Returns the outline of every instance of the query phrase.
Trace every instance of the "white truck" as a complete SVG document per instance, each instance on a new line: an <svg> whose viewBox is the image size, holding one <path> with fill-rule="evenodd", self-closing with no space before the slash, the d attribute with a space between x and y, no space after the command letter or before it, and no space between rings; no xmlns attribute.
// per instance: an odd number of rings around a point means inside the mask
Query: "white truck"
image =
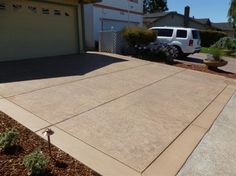
<svg viewBox="0 0 236 176"><path fill-rule="evenodd" d="M149 29L157 32L157 41L162 43L166 43L175 47L178 52L177 55L177 57L182 56L187 56L190 54L196 53L200 51L201 47L201 42L200 35L198 30L193 28L170 27L169 27L153 27Z"/></svg>

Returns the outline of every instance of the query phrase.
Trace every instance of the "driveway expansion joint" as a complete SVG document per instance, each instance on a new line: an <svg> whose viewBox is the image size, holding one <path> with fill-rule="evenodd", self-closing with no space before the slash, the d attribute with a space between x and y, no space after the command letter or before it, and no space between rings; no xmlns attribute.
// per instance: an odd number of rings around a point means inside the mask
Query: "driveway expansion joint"
<svg viewBox="0 0 236 176"><path fill-rule="evenodd" d="M69 135L74 138L78 140L91 147L97 151L98 151L107 156L117 161L127 167L135 171L136 172L141 173L141 172L132 167L121 161L116 158L115 158L112 156L93 146L83 140L82 140L79 138L75 136L70 133L67 132L61 128L57 126L54 126L54 127L59 129L68 135Z"/></svg>
<svg viewBox="0 0 236 176"><path fill-rule="evenodd" d="M68 120L70 120L77 116L78 116L91 111L100 107L107 104L122 98L126 96L134 93L144 89L162 81L174 76L183 72L187 70L185 69L178 71L163 78L153 82L144 86L127 93L113 99L106 102L100 104L94 107L79 113L71 116L65 119L58 122L51 124L53 123L49 123L52 125L48 126L49 127L54 126L64 122ZM39 129L39 131L41 130L43 129Z"/></svg>
<svg viewBox="0 0 236 176"><path fill-rule="evenodd" d="M190 124L185 127L187 128L184 128L182 132L176 136L176 138L172 140L166 148L156 157L155 158L141 173L143 174L147 169L148 171L148 169L162 154L176 141L177 141L180 136L185 133L188 128L189 130L189 127L194 126L201 129L206 131L206 134L209 129L210 129L212 125L208 128L201 127L197 125L194 124L194 123L205 110L206 112L206 110L220 95L227 89L228 85L226 83L226 85L216 96L195 118L189 123ZM223 106L223 109L219 112L222 112L224 108ZM217 117L218 117L220 113L218 113ZM202 138L198 141L200 142ZM230 100L229 98L228 102ZM189 157L191 155L190 153ZM197 148L197 145L196 146ZM193 150L194 152L194 149Z"/></svg>
<svg viewBox="0 0 236 176"><path fill-rule="evenodd" d="M131 67L124 69L118 70L113 72L109 72L105 73L92 76L86 77L87 78L77 79L72 81L62 82L64 83L55 84L50 86L42 87L42 88L29 91L17 94L16 95L6 96L3 98L12 98L16 96L23 95L30 93L31 93L47 89L60 86L73 83L78 82L85 80L94 78L99 77L105 76L111 74L120 72L128 70L130 70L141 67L149 65L151 65L154 63L147 63L149 64L144 64L133 67Z"/></svg>
<svg viewBox="0 0 236 176"><path fill-rule="evenodd" d="M32 112L26 109L20 105L15 103L15 102L12 101L6 98L3 98L6 100L10 102L16 106L29 113L33 115L43 121L48 122L46 123L51 124L50 122L44 119ZM51 126L53 125L49 125L47 126L34 131L36 134L36 132L46 128L50 126Z"/></svg>

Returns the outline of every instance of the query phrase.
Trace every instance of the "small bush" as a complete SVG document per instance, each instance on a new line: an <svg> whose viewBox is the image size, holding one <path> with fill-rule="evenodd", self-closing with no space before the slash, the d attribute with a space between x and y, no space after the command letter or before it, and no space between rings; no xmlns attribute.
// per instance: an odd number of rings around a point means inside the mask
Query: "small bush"
<svg viewBox="0 0 236 176"><path fill-rule="evenodd" d="M123 37L127 42L129 46L134 47L136 45L146 45L156 40L156 36L157 37L155 32L151 30L148 30L143 28L133 27L128 27L130 28L126 28L122 31L122 35Z"/></svg>
<svg viewBox="0 0 236 176"><path fill-rule="evenodd" d="M220 38L225 37L226 37L226 34L224 32L209 30L200 30L201 41L201 45L204 47L209 47L219 40Z"/></svg>
<svg viewBox="0 0 236 176"><path fill-rule="evenodd" d="M223 55L223 54L222 50L221 50L217 48L212 48L208 51L211 51L208 53L212 54L213 58L216 60L220 60L222 55Z"/></svg>
<svg viewBox="0 0 236 176"><path fill-rule="evenodd" d="M43 175L45 173L49 160L42 152L40 149L38 149L36 150L24 158L23 162L24 166L30 170L32 175Z"/></svg>
<svg viewBox="0 0 236 176"><path fill-rule="evenodd" d="M147 45L144 45L136 46L136 49L141 56L148 56L153 58L154 57L159 57L161 59L166 60L164 61L168 64L172 64L174 63L174 59L176 56L177 52L175 48L175 47L172 46L165 43L161 43L156 41L157 42L153 42Z"/></svg>
<svg viewBox="0 0 236 176"><path fill-rule="evenodd" d="M229 37L224 37L222 38L216 42L216 43L211 46L211 47L216 48L223 49L232 50L236 50L236 39Z"/></svg>
<svg viewBox="0 0 236 176"><path fill-rule="evenodd" d="M13 129L7 129L6 132L0 134L0 150L4 150L8 149L16 144L16 142L18 138L18 133L16 129L12 128Z"/></svg>

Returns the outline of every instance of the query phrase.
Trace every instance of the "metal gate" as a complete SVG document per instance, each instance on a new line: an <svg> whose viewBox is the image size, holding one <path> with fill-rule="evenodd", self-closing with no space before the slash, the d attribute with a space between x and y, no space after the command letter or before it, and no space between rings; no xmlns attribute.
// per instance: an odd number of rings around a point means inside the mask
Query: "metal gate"
<svg viewBox="0 0 236 176"><path fill-rule="evenodd" d="M122 49L124 45L124 39L123 41L121 32L113 31L102 31L100 32L99 41L99 50L100 52L104 52L120 54L122 53Z"/></svg>

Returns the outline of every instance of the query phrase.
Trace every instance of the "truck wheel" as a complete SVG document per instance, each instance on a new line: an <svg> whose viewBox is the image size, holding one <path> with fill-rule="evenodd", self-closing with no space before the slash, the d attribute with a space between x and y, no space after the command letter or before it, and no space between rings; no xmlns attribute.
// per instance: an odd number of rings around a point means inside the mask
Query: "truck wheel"
<svg viewBox="0 0 236 176"><path fill-rule="evenodd" d="M176 59L182 56L182 52L180 48L177 46L173 46L173 58Z"/></svg>

